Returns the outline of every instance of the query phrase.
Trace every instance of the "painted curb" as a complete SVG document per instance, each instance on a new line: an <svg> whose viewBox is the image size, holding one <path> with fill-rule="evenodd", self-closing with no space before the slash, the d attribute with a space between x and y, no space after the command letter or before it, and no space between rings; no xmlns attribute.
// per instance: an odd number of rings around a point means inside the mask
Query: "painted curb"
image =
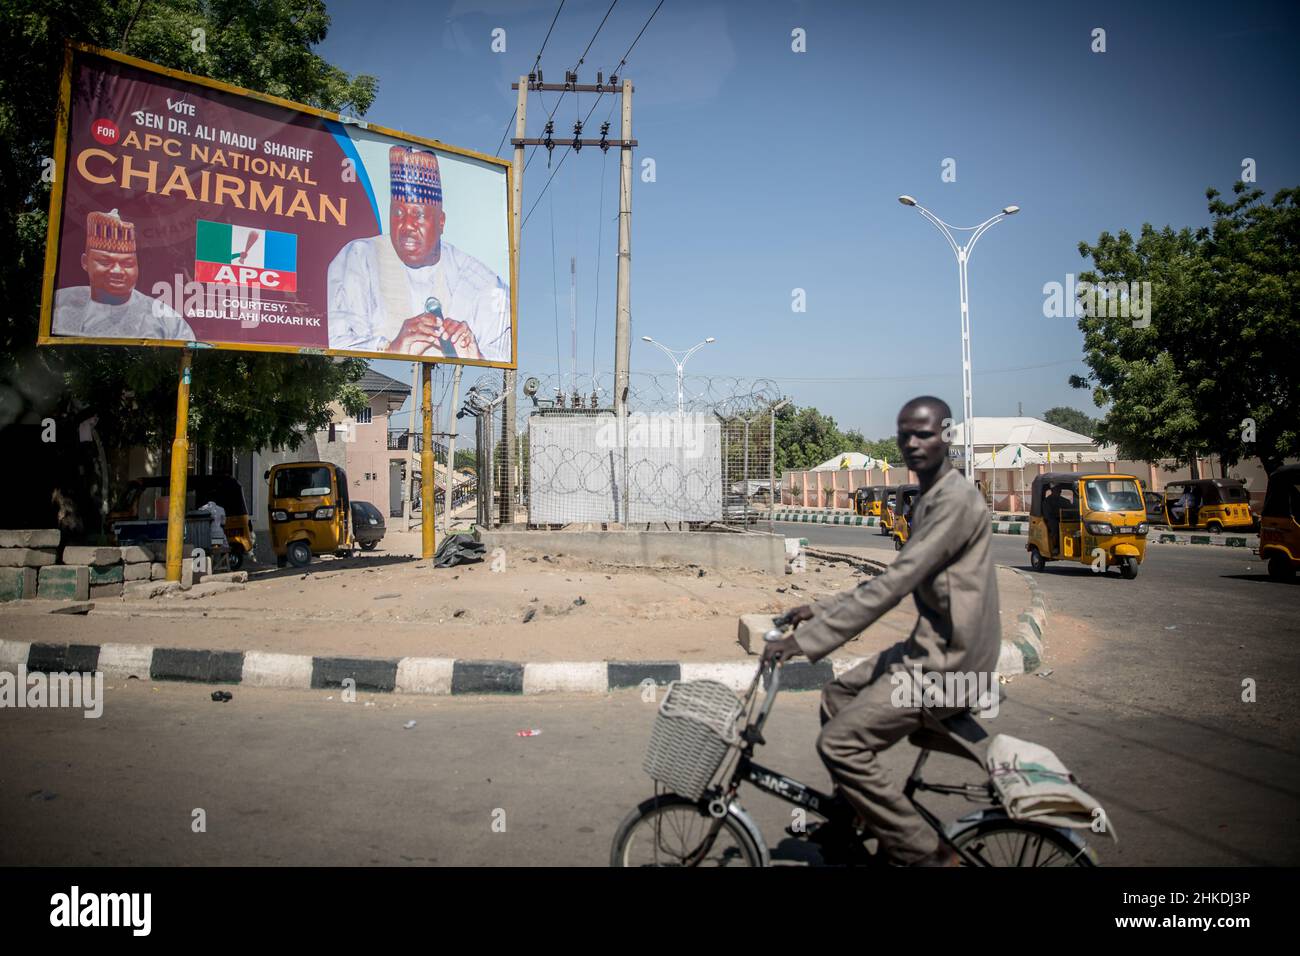
<svg viewBox="0 0 1300 956"><path fill-rule="evenodd" d="M357 691L445 696L497 694L524 696L558 693L604 693L643 686L647 681L661 687L677 680L713 679L741 692L747 689L756 672L758 658L721 662L663 661L515 662L429 658L371 658L307 656L254 651L244 652L150 647L142 645L56 645L0 640L0 670L16 673L21 666L29 672L100 671L108 678L194 683L237 684L253 687L316 690L343 688L345 680L352 680ZM826 683L864 661L865 657L789 662L783 671L782 688L793 691L819 691Z"/></svg>
<svg viewBox="0 0 1300 956"><path fill-rule="evenodd" d="M1030 589L1030 608L1018 615L1015 637L1009 640L1003 639L998 668L998 673L1007 675L1031 673L1044 663L1044 638L1047 626L1047 618L1045 597L1034 576L1015 568L1008 569L1025 580Z"/></svg>
<svg viewBox="0 0 1300 956"><path fill-rule="evenodd" d="M1147 543L1211 546L1252 550L1258 547L1257 535L1219 534L1152 531ZM796 523L809 523L833 525L848 527L879 527L879 518L823 511L785 511L774 513L772 520ZM1028 523L1020 521L995 521L991 521L993 533L1024 536L1028 534Z"/></svg>

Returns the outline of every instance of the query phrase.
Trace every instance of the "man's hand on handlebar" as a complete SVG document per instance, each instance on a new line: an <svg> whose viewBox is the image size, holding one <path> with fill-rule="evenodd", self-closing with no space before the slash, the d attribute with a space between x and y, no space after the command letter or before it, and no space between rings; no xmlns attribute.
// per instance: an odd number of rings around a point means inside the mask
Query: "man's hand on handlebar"
<svg viewBox="0 0 1300 956"><path fill-rule="evenodd" d="M764 646L762 658L764 664L782 663L802 652L792 635L777 640L769 641ZM789 610L775 621L776 628L797 627L799 623L812 619L813 615L811 608L805 605Z"/></svg>

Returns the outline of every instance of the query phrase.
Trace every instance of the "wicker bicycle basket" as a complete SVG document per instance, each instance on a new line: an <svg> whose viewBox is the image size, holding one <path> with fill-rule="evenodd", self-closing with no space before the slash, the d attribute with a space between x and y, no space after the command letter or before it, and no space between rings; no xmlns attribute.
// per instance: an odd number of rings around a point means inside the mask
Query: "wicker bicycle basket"
<svg viewBox="0 0 1300 956"><path fill-rule="evenodd" d="M719 682L708 680L671 683L657 714L643 768L648 774L671 791L693 800L699 798L723 763L730 747L737 739L736 723L744 704L729 687Z"/></svg>

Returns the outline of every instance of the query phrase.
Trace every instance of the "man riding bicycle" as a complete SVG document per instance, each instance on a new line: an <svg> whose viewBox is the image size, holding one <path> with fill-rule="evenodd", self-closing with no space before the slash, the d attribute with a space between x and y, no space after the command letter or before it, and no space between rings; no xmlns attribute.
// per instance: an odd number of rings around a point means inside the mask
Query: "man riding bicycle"
<svg viewBox="0 0 1300 956"><path fill-rule="evenodd" d="M917 668L927 675L957 673L987 681L996 670L1000 648L999 596L990 552L991 530L987 505L977 488L950 465L944 429L951 424L951 408L941 400L927 395L907 402L898 415L898 444L907 465L917 475L921 493L914 506L908 540L889 569L847 592L793 610L792 619L804 623L794 635L765 646L764 658L784 660L801 653L816 662L860 633L911 593L920 615L908 639L871 658L824 686L818 752L842 794L881 845L879 849L900 864L923 866L957 866L961 859L942 843L884 771L876 755L921 727L921 688L899 707L894 692L899 680L912 681ZM973 701L944 701L945 706L928 708L939 720L966 710Z"/></svg>

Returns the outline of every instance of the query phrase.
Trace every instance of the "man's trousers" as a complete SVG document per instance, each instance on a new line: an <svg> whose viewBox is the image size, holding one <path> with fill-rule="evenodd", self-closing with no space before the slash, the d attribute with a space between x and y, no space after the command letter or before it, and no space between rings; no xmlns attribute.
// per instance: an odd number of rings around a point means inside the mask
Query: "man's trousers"
<svg viewBox="0 0 1300 956"><path fill-rule="evenodd" d="M895 683L889 678L894 669L905 667L902 657L903 644L899 644L864 662L823 687L821 705L822 729L817 742L817 750L836 784L892 860L907 865L937 850L938 836L913 807L898 783L889 779L877 758L879 753L922 726L920 706L895 706ZM961 710L927 709L939 719ZM904 669L898 677L912 680Z"/></svg>

